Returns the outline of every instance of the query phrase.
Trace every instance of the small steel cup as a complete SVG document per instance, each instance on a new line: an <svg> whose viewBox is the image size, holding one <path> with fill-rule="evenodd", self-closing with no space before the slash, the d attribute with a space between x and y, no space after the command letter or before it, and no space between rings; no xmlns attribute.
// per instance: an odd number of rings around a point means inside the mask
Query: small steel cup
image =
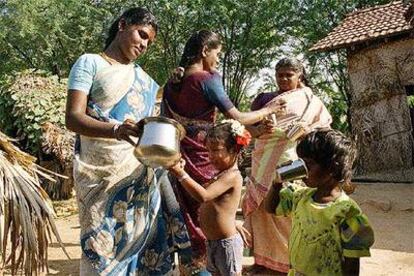
<svg viewBox="0 0 414 276"><path fill-rule="evenodd" d="M287 133L287 138L292 141L296 141L297 140L301 137L306 133L306 131L303 126L299 125L300 124L295 124Z"/></svg>
<svg viewBox="0 0 414 276"><path fill-rule="evenodd" d="M302 159L298 159L288 163L285 165L282 164L282 166L276 169L276 173L278 174L278 178L281 182L285 182L300 179L302 179L306 177L308 173L308 170L305 163Z"/></svg>
<svg viewBox="0 0 414 276"><path fill-rule="evenodd" d="M271 114L269 119L272 120L273 124L276 125L277 123L276 115L273 113Z"/></svg>

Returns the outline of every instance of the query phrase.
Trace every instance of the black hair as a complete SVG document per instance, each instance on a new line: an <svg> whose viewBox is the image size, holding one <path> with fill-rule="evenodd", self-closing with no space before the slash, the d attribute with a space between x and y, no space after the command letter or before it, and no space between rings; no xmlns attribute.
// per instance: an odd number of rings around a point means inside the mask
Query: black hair
<svg viewBox="0 0 414 276"><path fill-rule="evenodd" d="M301 76L301 78L300 80L307 86L309 86L309 81L307 80L306 73L305 69L302 63L298 59L285 57L278 61L275 67L276 72L277 71L282 68L288 68L293 70Z"/></svg>
<svg viewBox="0 0 414 276"><path fill-rule="evenodd" d="M356 157L356 150L355 143L350 139L340 132L332 129L318 129L306 135L298 144L296 150L299 158L309 158L315 161L323 169L328 171L336 181L346 184L349 184L351 179L353 163Z"/></svg>
<svg viewBox="0 0 414 276"><path fill-rule="evenodd" d="M206 141L223 142L226 148L229 152L235 152L237 153L241 150L241 146L237 144L236 140L233 134L231 126L231 123L227 122L223 123L220 123L210 128L208 132L207 131Z"/></svg>
<svg viewBox="0 0 414 276"><path fill-rule="evenodd" d="M109 46L115 38L118 32L120 20L124 19L127 25L148 25L152 26L156 34L158 29L158 25L157 21L155 17L151 12L144 8L139 7L135 7L127 10L117 19L112 23L109 29L108 36L105 42L105 49L109 47Z"/></svg>
<svg viewBox="0 0 414 276"><path fill-rule="evenodd" d="M200 30L192 35L187 41L185 45L183 53L180 61L179 66L185 68L193 64L198 61L201 57L203 48L206 46L209 49L215 49L222 45L221 37L217 33L207 30Z"/></svg>

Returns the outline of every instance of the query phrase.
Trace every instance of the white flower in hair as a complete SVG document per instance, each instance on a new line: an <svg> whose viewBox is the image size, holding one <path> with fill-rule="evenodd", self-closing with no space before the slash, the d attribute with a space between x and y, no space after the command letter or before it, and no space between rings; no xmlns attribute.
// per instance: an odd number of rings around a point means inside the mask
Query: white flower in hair
<svg viewBox="0 0 414 276"><path fill-rule="evenodd" d="M243 136L245 128L239 121L232 119L221 120L221 124L230 123L231 127L231 131L234 136Z"/></svg>
<svg viewBox="0 0 414 276"><path fill-rule="evenodd" d="M224 120L219 124L230 124L231 132L231 133L235 140L237 145L240 147L244 147L248 145L249 144L251 140L251 136L250 134L240 122L232 119L226 119L228 120Z"/></svg>

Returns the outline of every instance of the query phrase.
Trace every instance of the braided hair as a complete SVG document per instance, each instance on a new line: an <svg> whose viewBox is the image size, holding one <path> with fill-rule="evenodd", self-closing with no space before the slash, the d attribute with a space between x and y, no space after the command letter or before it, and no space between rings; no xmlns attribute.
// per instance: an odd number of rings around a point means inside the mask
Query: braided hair
<svg viewBox="0 0 414 276"><path fill-rule="evenodd" d="M184 49L179 65L181 67L186 68L197 62L197 61L201 59L203 49L205 46L209 49L215 49L222 45L221 38L219 35L214 32L207 30L200 30L192 35L188 40L185 45Z"/></svg>

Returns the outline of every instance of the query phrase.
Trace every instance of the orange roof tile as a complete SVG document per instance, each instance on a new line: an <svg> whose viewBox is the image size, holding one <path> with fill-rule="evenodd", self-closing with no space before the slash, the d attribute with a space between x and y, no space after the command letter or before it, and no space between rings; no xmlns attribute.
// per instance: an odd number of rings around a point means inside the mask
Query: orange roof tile
<svg viewBox="0 0 414 276"><path fill-rule="evenodd" d="M343 48L346 48L362 42L391 36L412 31L414 30L414 26L410 24L410 18L405 18L406 12L410 9L410 5L414 7L414 1L411 1L411 4L404 4L403 1L395 1L388 4L368 8L360 10L347 14L342 23L331 31L326 37L320 40L309 49L312 51L326 51Z"/></svg>

